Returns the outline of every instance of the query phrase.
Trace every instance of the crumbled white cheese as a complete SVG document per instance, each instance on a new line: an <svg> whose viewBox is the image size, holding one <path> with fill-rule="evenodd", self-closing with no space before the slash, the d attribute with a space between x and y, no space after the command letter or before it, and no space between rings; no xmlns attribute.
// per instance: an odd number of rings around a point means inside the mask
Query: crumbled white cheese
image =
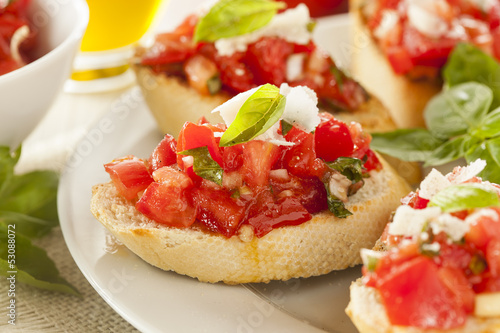
<svg viewBox="0 0 500 333"><path fill-rule="evenodd" d="M437 234L441 232L445 232L448 236L448 237L454 241L458 241L462 239L467 232L468 232L470 228L469 224L462 220L449 214L443 214L432 220L430 224L434 234Z"/></svg>
<svg viewBox="0 0 500 333"><path fill-rule="evenodd" d="M286 80L289 82L299 80L303 75L304 63L306 55L305 53L299 53L297 54L293 54L288 57L286 64Z"/></svg>
<svg viewBox="0 0 500 333"><path fill-rule="evenodd" d="M439 38L446 34L448 30L448 26L447 22L437 15L421 5L413 1L414 2L409 3L407 12L409 24L415 28L421 33L429 37L434 38Z"/></svg>
<svg viewBox="0 0 500 333"><path fill-rule="evenodd" d="M479 159L475 160L477 161L471 162L467 167L461 167L446 175L447 179L452 179L452 184L460 184L465 182L478 175L486 166L486 161Z"/></svg>
<svg viewBox="0 0 500 333"><path fill-rule="evenodd" d="M431 171L421 183L420 185L419 196L422 198L430 200L433 196L445 188L451 185L451 182L436 169L432 169Z"/></svg>
<svg viewBox="0 0 500 333"><path fill-rule="evenodd" d="M422 244L422 250L434 253L438 253L440 251L440 247L441 247L439 243L435 242L429 244L428 243Z"/></svg>
<svg viewBox="0 0 500 333"><path fill-rule="evenodd" d="M285 110L281 118L291 124L293 123L299 126L307 132L313 131L320 123L320 119L318 114L319 110L317 106L318 100L316 93L311 89L305 86L290 87L288 84L284 83L280 86L280 93L286 97Z"/></svg>
<svg viewBox="0 0 500 333"><path fill-rule="evenodd" d="M397 12L398 11L386 9L382 11L382 17L380 23L373 32L374 36L380 39L384 39L387 35L389 33L394 29L399 20L399 16Z"/></svg>
<svg viewBox="0 0 500 333"><path fill-rule="evenodd" d="M404 205L399 207L396 211L394 216L393 221L389 226L389 234L393 235L410 236L417 236L421 233L425 223L441 214L441 209L438 207L428 207L424 209L414 209L409 206Z"/></svg>
<svg viewBox="0 0 500 333"><path fill-rule="evenodd" d="M308 7L304 4L300 4L296 7L285 11L279 14L275 15L268 25L249 33L243 35L227 38L222 38L214 42L215 46L219 54L223 56L229 56L238 51L242 52L246 51L248 45L257 41L264 36L274 36L282 38L290 42L303 45L308 44L312 37L311 32L307 28L310 18Z"/></svg>
<svg viewBox="0 0 500 333"><path fill-rule="evenodd" d="M278 134L278 130L281 123L277 122L272 126L265 132L259 135L254 138L256 140L260 140L269 142L279 146L279 145L286 146L292 146L295 144L292 142L288 142L282 135Z"/></svg>
<svg viewBox="0 0 500 333"><path fill-rule="evenodd" d="M494 210L490 208L485 208L483 209L479 209L474 212L466 217L465 222L466 224L470 225L474 224L478 221L483 218L488 218L494 221L499 222L499 217L498 213Z"/></svg>
<svg viewBox="0 0 500 333"><path fill-rule="evenodd" d="M261 87L257 87L241 93L235 96L229 100L215 108L211 113L219 112L226 125L229 127L236 117L238 112L248 98Z"/></svg>

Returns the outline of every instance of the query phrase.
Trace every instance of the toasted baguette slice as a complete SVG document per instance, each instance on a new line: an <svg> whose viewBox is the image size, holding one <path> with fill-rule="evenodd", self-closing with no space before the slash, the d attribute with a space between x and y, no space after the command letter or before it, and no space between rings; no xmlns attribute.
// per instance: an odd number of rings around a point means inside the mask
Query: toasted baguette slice
<svg viewBox="0 0 500 333"><path fill-rule="evenodd" d="M425 127L423 111L428 101L442 89L442 82L438 79L411 80L407 76L395 74L387 59L372 37L362 18L361 7L365 0L350 0L350 11L352 18L352 36L353 46L351 70L354 77L368 90L380 98L383 104L388 108L392 118L398 127L402 128Z"/></svg>
<svg viewBox="0 0 500 333"><path fill-rule="evenodd" d="M380 300L379 292L374 288L366 287L359 279L352 283L350 289L350 294L351 298L346 311L349 316L360 333L472 333L496 333L500 332L500 318L494 318L484 319L472 316L468 318L465 325L461 328L443 331L444 330L425 330L409 327L391 325L387 316L385 309Z"/></svg>
<svg viewBox="0 0 500 333"><path fill-rule="evenodd" d="M212 96L205 96L201 95L180 78L166 76L165 74L156 74L145 66L137 64L132 66L148 106L155 118L161 130L165 133L178 133L186 121L196 122L201 116L205 116L212 123L223 122L217 114L210 113L213 109L232 97L226 93L219 93ZM346 122L355 121L360 123L366 131L371 132L376 131L381 132L394 130L396 127L388 111L375 96L370 96L369 100L358 109L352 112L341 112L334 115L339 119Z"/></svg>
<svg viewBox="0 0 500 333"><path fill-rule="evenodd" d="M360 249L373 246L381 234L392 212L399 204L399 199L410 191L409 187L394 171L385 161L381 172L371 172L371 177L366 179L366 183L355 195L351 196L346 207L354 214L344 219L336 218L329 211L316 214L313 219L298 226L288 226L275 229L261 238L245 235L240 228L240 235L229 238L198 228L179 229L159 224L147 218L136 210L133 204L120 197L112 183L94 185L91 203L91 212L112 234L132 251L149 263L165 270L170 270L196 278L202 281L215 283L221 281L230 284L254 282L267 282L271 280L286 280L291 278L315 276L342 269L361 263Z"/></svg>

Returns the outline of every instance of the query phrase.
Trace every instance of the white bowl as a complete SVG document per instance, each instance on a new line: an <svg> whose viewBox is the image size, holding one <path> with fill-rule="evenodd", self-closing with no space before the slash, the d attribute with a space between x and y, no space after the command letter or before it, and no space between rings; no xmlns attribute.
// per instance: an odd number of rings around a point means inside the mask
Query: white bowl
<svg viewBox="0 0 500 333"><path fill-rule="evenodd" d="M31 21L39 32L36 54L37 59L25 66L12 72L0 76L0 145L6 145L15 148L27 137L43 117L58 94L71 72L73 61L88 23L89 15L88 8L85 0L32 0L29 10Z"/></svg>

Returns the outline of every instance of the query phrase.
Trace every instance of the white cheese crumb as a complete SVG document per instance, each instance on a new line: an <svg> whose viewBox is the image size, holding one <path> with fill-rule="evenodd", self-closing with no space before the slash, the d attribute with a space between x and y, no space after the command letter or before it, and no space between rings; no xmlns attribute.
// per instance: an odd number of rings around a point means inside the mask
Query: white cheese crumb
<svg viewBox="0 0 500 333"><path fill-rule="evenodd" d="M486 209L481 209L477 210L471 214L466 217L465 222L466 224L470 225L474 224L478 221L483 218L488 218L494 221L499 222L499 218L498 213L494 210L490 208L484 208Z"/></svg>
<svg viewBox="0 0 500 333"><path fill-rule="evenodd" d="M420 185L419 196L422 198L430 200L436 194L447 187L451 185L451 182L436 169L432 169L431 171L421 183Z"/></svg>
<svg viewBox="0 0 500 333"><path fill-rule="evenodd" d="M286 97L286 103L284 112L281 118L291 124L294 123L298 125L308 132L312 131L320 124L320 119L318 114L319 110L317 106L318 102L318 98L313 90L305 86L290 87L288 84L284 83L280 86L280 93Z"/></svg>
<svg viewBox="0 0 500 333"><path fill-rule="evenodd" d="M360 255L362 259L363 264L366 266L368 266L369 262L369 258L374 258L378 259L383 257L385 254L385 252L381 251L376 251L364 248L363 247L360 251Z"/></svg>
<svg viewBox="0 0 500 333"><path fill-rule="evenodd" d="M448 236L448 237L454 241L458 241L462 239L467 232L468 232L470 228L469 224L462 220L449 214L442 214L433 220L430 224L434 234L437 234L441 232L445 232Z"/></svg>
<svg viewBox="0 0 500 333"><path fill-rule="evenodd" d="M303 45L308 44L312 37L311 33L307 28L310 18L308 7L303 4L299 4L296 8L289 9L282 13L275 15L268 25L249 33L243 35L227 38L222 38L214 42L215 46L219 54L223 56L229 56L238 51L242 52L246 51L248 45L257 41L264 36L274 36L282 38L290 42Z"/></svg>
<svg viewBox="0 0 500 333"><path fill-rule="evenodd" d="M408 6L408 10L407 12L409 24L416 28L420 32L425 35L432 38L439 38L444 35L445 35L448 30L448 26L446 22L441 18L437 15L431 12L413 0Z"/></svg>
<svg viewBox="0 0 500 333"><path fill-rule="evenodd" d="M226 125L229 127L236 117L237 113L248 98L261 87L257 87L241 93L235 96L229 100L215 108L211 113L219 112Z"/></svg>
<svg viewBox="0 0 500 333"><path fill-rule="evenodd" d="M382 11L382 17L380 23L373 32L374 36L380 39L384 39L387 35L389 33L394 29L399 20L399 16L397 12L398 11L386 9Z"/></svg>
<svg viewBox="0 0 500 333"><path fill-rule="evenodd" d="M441 247L439 243L435 242L434 243L427 244L429 243L422 244L422 248L425 252L426 251L434 253L438 253L440 251L440 247Z"/></svg>
<svg viewBox="0 0 500 333"><path fill-rule="evenodd" d="M478 175L486 166L486 161L479 159L475 160L477 161L471 162L467 167L461 167L446 175L447 179L453 178L452 179L451 183L456 184L460 184L465 182Z"/></svg>
<svg viewBox="0 0 500 333"><path fill-rule="evenodd" d="M393 235L410 236L417 236L421 233L425 223L441 214L441 209L438 207L428 207L424 209L414 209L409 206L406 205L398 207L394 216L393 221L389 226L389 234Z"/></svg>
<svg viewBox="0 0 500 333"><path fill-rule="evenodd" d="M286 80L289 82L293 81L298 80L303 77L303 73L304 63L306 55L303 53L299 53L297 54L293 54L288 57L286 64Z"/></svg>

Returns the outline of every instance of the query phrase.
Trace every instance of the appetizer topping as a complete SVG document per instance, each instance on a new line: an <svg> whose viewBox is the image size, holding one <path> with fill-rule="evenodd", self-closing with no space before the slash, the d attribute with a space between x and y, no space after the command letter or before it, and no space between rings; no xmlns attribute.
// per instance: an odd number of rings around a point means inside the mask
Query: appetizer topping
<svg viewBox="0 0 500 333"><path fill-rule="evenodd" d="M274 228L290 225L298 225L311 219L312 215L328 209L336 216L344 218L352 214L345 207L348 197L355 194L363 185L371 170L380 170L381 165L376 156L369 148L370 136L357 124L346 125L329 114L318 112L315 94L307 87L274 86L266 84L246 93L239 94L215 110L221 113L228 124L209 124L202 118L197 124L186 122L177 141L168 133L155 149L147 161L130 155L105 165L105 169L109 174L119 193L126 199L132 202L141 213L161 224L181 228L193 227L203 228L226 237L238 236L242 241L249 242L254 236L262 237Z"/></svg>
<svg viewBox="0 0 500 333"><path fill-rule="evenodd" d="M445 63L453 47L461 42L471 43L500 60L500 55L498 46L500 39L499 29L500 23L500 2L492 0L466 0L462 1L448 0L398 0L392 1L376 0L366 2L365 8L361 11L368 27L394 70L398 74L406 74L412 78L427 77L433 78L439 75L440 69Z"/></svg>
<svg viewBox="0 0 500 333"><path fill-rule="evenodd" d="M377 289L392 325L410 326L422 329L447 330L464 326L469 314L485 318L499 316L498 306L500 297L500 189L498 185L483 181L476 176L484 167L483 161L477 161L464 168L458 167L451 173L439 176L437 171L433 171L423 183L428 183L434 180L443 183L442 178L449 182L440 189L427 190L428 199L420 198L421 191L412 192L403 200L404 204L397 209L392 222L388 224L381 240L389 250L385 252L362 250L364 285ZM488 304L497 304L493 308Z"/></svg>
<svg viewBox="0 0 500 333"><path fill-rule="evenodd" d="M149 49L139 51L141 65L150 66L154 72L181 78L201 94L208 95L224 91L232 95L244 92L263 84L269 83L278 86L286 82L291 86L307 86L315 91L319 99L321 107L333 110L355 110L369 97L360 85L337 68L330 56L317 48L312 39L312 30L314 26L307 7L301 4L294 8L277 13L283 7L283 3L269 0L250 1L246 0L220 0L207 13L191 15L172 32L157 35L154 43Z"/></svg>

